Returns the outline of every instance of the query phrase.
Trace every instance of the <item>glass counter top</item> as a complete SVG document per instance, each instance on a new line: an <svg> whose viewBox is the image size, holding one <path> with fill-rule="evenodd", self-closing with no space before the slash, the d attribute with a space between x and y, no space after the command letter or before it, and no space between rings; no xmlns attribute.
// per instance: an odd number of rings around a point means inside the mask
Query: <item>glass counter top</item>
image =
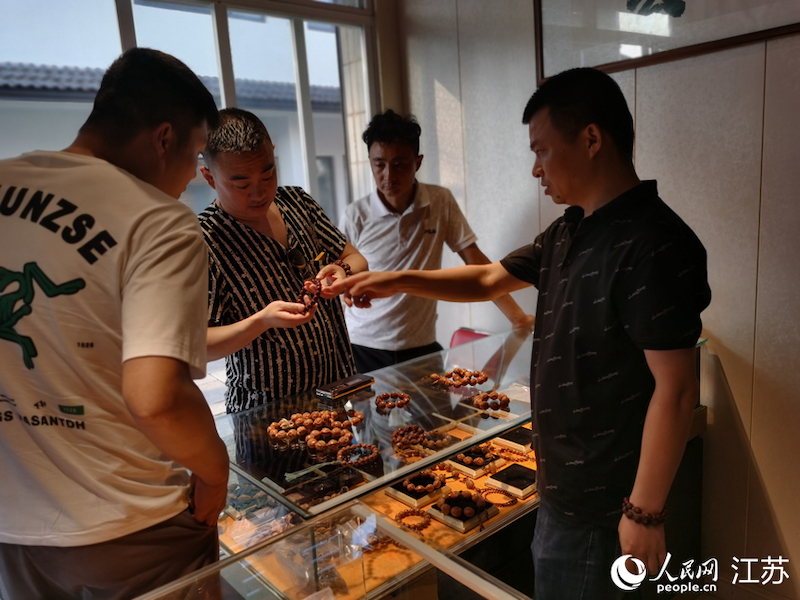
<svg viewBox="0 0 800 600"><path fill-rule="evenodd" d="M217 416L217 430L228 447L233 472L260 485L281 503L306 518L323 512L368 492L390 484L530 421L529 378L532 337L520 329L506 334L493 335L430 355L372 372L375 381L370 389L357 392L339 401L324 400L309 392L237 413ZM334 412L323 425L334 426L353 432L351 445L320 452L308 448L303 435L278 440L267 432L279 428L282 420L305 418L328 416L323 411ZM448 387L431 379L430 374L442 375L456 368L485 372L488 381L476 386ZM508 408L483 410L473 405L473 397L479 393L494 391L509 396ZM407 394L410 402L402 408L380 409L374 401L378 395L393 392ZM398 443L391 438L399 429L408 426L419 426L401 431L425 431L423 443ZM293 429L292 424L283 421L285 429Z"/></svg>

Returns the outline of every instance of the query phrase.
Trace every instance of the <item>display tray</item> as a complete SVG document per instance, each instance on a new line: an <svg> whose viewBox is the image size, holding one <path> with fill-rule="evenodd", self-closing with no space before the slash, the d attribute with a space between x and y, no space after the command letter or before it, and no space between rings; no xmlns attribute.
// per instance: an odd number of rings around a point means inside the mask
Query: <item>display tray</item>
<svg viewBox="0 0 800 600"><path fill-rule="evenodd" d="M494 474L488 478L484 482L486 486L507 491L519 499L523 499L527 498L536 492L536 470L518 464L513 464L508 467Z"/></svg>
<svg viewBox="0 0 800 600"><path fill-rule="evenodd" d="M499 446L504 446L511 449L527 453L530 452L532 445L532 433L531 429L524 427L519 427L500 435L492 441Z"/></svg>
<svg viewBox="0 0 800 600"><path fill-rule="evenodd" d="M490 472L494 469L498 469L507 463L504 459L495 455L493 459L489 460L485 458L486 451L473 447L444 462L458 471L467 475L472 478L478 478ZM470 459L470 464L463 463L457 458L462 454ZM485 460L484 464L475 466L475 459Z"/></svg>
<svg viewBox="0 0 800 600"><path fill-rule="evenodd" d="M418 508L429 505L437 500L444 493L449 493L451 490L446 484L430 493L424 493L410 492L404 487L402 482L399 482L385 489L385 493L389 496L413 508Z"/></svg>
<svg viewBox="0 0 800 600"><path fill-rule="evenodd" d="M499 514L499 509L491 503L487 501L485 510L468 519L455 518L449 515L446 515L439 510L437 506L433 506L427 511L431 516L434 519L461 533L466 533L474 529L495 516Z"/></svg>

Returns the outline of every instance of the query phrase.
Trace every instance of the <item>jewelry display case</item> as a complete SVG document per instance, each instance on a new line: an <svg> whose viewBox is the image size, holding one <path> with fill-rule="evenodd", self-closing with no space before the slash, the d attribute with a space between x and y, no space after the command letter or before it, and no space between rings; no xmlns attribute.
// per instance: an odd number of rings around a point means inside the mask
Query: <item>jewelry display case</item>
<svg viewBox="0 0 800 600"><path fill-rule="evenodd" d="M294 514L308 518L403 480L424 468L454 457L530 421L530 408L528 387L532 336L518 332L496 335L371 373L375 380L373 385L336 402L307 393L242 412L217 416L217 429L228 447L234 474L272 496ZM459 368L480 374L470 380L458 381ZM481 393L493 394L499 398L486 397L487 408L472 400ZM469 471L485 470L487 465L454 465ZM433 380L430 375L443 376L450 373L449 383Z"/></svg>
<svg viewBox="0 0 800 600"><path fill-rule="evenodd" d="M353 600L388 596L418 600L423 597L454 600L469 597L471 592L493 600L519 600L525 596L416 533L403 528L357 500L309 520L268 540L147 594L141 599L205 598L222 600L259 599L303 600Z"/></svg>

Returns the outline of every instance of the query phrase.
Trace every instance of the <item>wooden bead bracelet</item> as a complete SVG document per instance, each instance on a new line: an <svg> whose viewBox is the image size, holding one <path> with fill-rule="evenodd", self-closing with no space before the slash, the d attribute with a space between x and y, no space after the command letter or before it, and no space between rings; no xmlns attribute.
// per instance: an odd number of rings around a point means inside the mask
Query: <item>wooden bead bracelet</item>
<svg viewBox="0 0 800 600"><path fill-rule="evenodd" d="M665 522L667 512L664 510L660 512L652 514L643 512L641 508L633 505L627 496L623 500L622 507L623 513L626 517L635 521L635 522L645 526L658 526Z"/></svg>
<svg viewBox="0 0 800 600"><path fill-rule="evenodd" d="M530 459L529 458L528 454L522 451L504 447L498 447L493 450L497 455L505 460L513 462L524 462Z"/></svg>
<svg viewBox="0 0 800 600"><path fill-rule="evenodd" d="M373 462L378 459L379 453L378 448L374 445L360 443L340 449L337 454L337 460L348 465L358 468ZM350 457L355 454L359 454L361 456L355 460L350 460ZM362 450L367 452L362 452Z"/></svg>
<svg viewBox="0 0 800 600"><path fill-rule="evenodd" d="M423 428L418 425L413 425L413 424L400 427L392 433L391 439L393 444L394 445L400 448L416 445L420 445L425 439L425 432Z"/></svg>
<svg viewBox="0 0 800 600"><path fill-rule="evenodd" d="M414 457L423 458L427 457L429 454L421 450L415 449L403 449L397 451L396 454L404 464L409 464L409 459Z"/></svg>
<svg viewBox="0 0 800 600"><path fill-rule="evenodd" d="M436 504L437 508L445 515L451 516L455 518L470 518L486 508L486 500L479 494L465 490L460 492L457 491L449 493Z"/></svg>
<svg viewBox="0 0 800 600"><path fill-rule="evenodd" d="M434 373L430 375L430 379L435 383L443 384L451 387L474 386L484 383L488 380L488 376L485 372L479 371L472 371L461 368L455 368L451 371L447 371L443 376Z"/></svg>
<svg viewBox="0 0 800 600"><path fill-rule="evenodd" d="M452 441L452 436L446 433L438 432L426 432L422 444L424 447L432 449L440 449L450 445Z"/></svg>
<svg viewBox="0 0 800 600"><path fill-rule="evenodd" d="M339 259L335 260L333 264L340 267L345 271L345 274L348 278L352 273L351 268L348 264L343 261Z"/></svg>
<svg viewBox="0 0 800 600"><path fill-rule="evenodd" d="M305 307L301 314L305 314L310 311L311 307L317 304L320 297L322 286L320 280L313 278L308 281L315 287L315 291L311 292L305 288L305 281L297 299L297 303L301 303L305 304ZM308 303L305 302L306 298L310 299Z"/></svg>
<svg viewBox="0 0 800 600"><path fill-rule="evenodd" d="M416 474L408 477L401 483L407 491L419 493L431 493L442 486L444 480L428 469L426 469ZM419 482L421 480L426 482L425 484L415 483L415 481Z"/></svg>
<svg viewBox="0 0 800 600"><path fill-rule="evenodd" d="M381 409L385 409L402 408L408 405L410 401L410 395L400 392L383 393L376 397L375 402L376 406Z"/></svg>
<svg viewBox="0 0 800 600"><path fill-rule="evenodd" d="M394 520L408 528L420 532L429 526L431 522L431 516L425 511L417 509L406 509L396 514ZM410 516L414 516L422 518L421 522L412 524L404 523L403 520Z"/></svg>
<svg viewBox="0 0 800 600"><path fill-rule="evenodd" d="M494 392L484 392L477 395L473 398L473 407L484 410L490 409L493 410L507 410L510 402L509 396L500 393Z"/></svg>
<svg viewBox="0 0 800 600"><path fill-rule="evenodd" d="M492 488L483 488L480 492L485 499L493 504L498 507L504 507L511 506L517 503L517 498L513 496L510 492L504 490ZM489 501L488 496L493 494L496 494L504 496L510 499L505 502L501 502Z"/></svg>

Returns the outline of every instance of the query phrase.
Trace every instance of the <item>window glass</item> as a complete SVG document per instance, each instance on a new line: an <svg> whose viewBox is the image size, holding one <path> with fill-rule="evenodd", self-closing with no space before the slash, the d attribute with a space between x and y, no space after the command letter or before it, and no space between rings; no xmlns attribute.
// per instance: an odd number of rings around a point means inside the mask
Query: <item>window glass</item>
<svg viewBox="0 0 800 600"><path fill-rule="evenodd" d="M291 20L257 13L229 10L229 30L236 95L238 107L251 111L259 117L265 125L275 146L276 161L280 166L278 181L280 186L297 186L306 187L298 111L294 58L294 50Z"/></svg>
<svg viewBox="0 0 800 600"><path fill-rule="evenodd" d="M220 106L220 100L214 32L212 18L212 9L210 3L191 3L184 1L177 3L148 0L134 0L133 11L138 46L154 48L172 55L182 61L198 75ZM200 212L216 198L215 192L205 181L198 168L195 178L190 182L180 200L188 205L196 212Z"/></svg>
<svg viewBox="0 0 800 600"><path fill-rule="evenodd" d="M37 149L58 150L69 145L91 111L92 103L104 70L122 53L114 0L83 0L79 2L53 2L49 0L2 0L2 18L0 22L0 121L2 128L0 139L0 158L6 158Z"/></svg>
<svg viewBox="0 0 800 600"><path fill-rule="evenodd" d="M348 183L347 164L340 158L345 154L346 140L345 136L339 53L339 26L320 23L305 22L305 39L307 51L310 90L318 172L320 203L335 223L348 202Z"/></svg>

